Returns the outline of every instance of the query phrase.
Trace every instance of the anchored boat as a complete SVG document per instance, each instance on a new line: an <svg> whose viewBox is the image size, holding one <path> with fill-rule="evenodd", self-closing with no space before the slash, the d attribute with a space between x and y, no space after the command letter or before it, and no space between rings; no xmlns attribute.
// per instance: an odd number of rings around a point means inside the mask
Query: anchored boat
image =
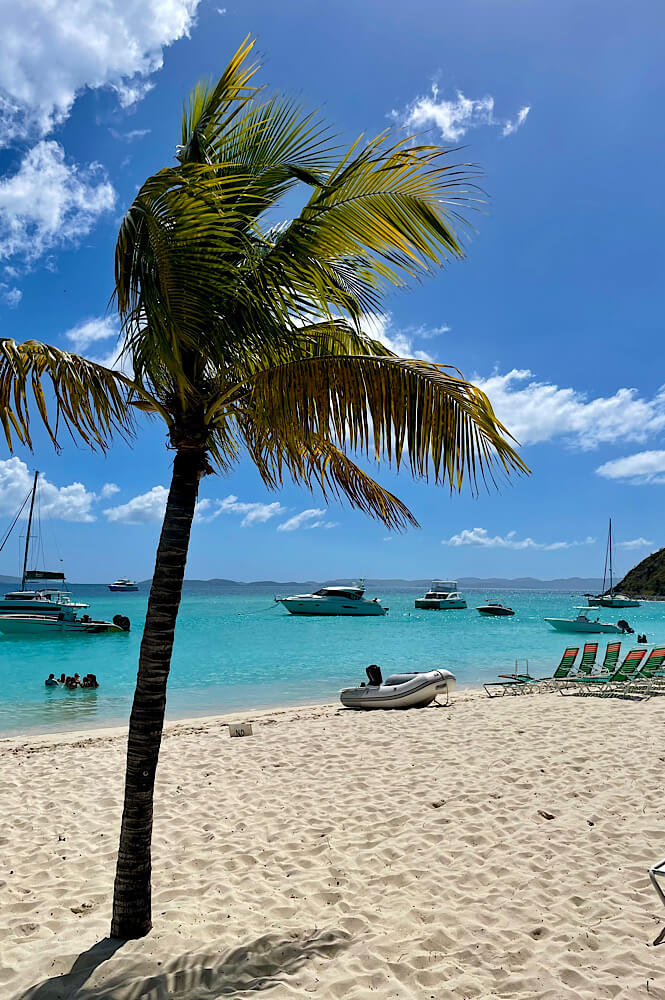
<svg viewBox="0 0 665 1000"><path fill-rule="evenodd" d="M415 600L414 605L416 609L437 610L467 609L466 599L458 592L457 581L451 581L433 580L429 591L421 598Z"/></svg>
<svg viewBox="0 0 665 1000"><path fill-rule="evenodd" d="M513 609L502 605L499 601L488 601L485 605L479 606L476 610L483 616L502 617L513 616L515 613Z"/></svg>
<svg viewBox="0 0 665 1000"><path fill-rule="evenodd" d="M615 593L613 579L613 551L612 520L610 517L604 569L602 593L595 596L586 594L589 607L602 607L617 608L640 607L640 601L620 594ZM606 583L609 578L609 590L606 590Z"/></svg>
<svg viewBox="0 0 665 1000"><path fill-rule="evenodd" d="M635 632L626 621L620 620L617 624L602 622L598 618L590 619L588 615L589 608L578 608L580 613L575 619L549 618L544 619L555 631L573 633L597 633L620 634Z"/></svg>
<svg viewBox="0 0 665 1000"><path fill-rule="evenodd" d="M312 594L304 594L285 597L275 597L275 601L283 605L292 615L315 616L384 616L389 610L380 604L378 597L371 600L364 598L365 589L363 580L357 586L334 586L324 587Z"/></svg>

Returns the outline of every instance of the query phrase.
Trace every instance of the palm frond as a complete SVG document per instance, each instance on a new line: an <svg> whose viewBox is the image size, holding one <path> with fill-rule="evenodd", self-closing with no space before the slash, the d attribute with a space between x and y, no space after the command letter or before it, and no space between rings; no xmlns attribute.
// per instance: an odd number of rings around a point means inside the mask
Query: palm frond
<svg viewBox="0 0 665 1000"><path fill-rule="evenodd" d="M509 442L511 435L496 418L486 394L449 369L431 363L388 356L333 356L294 361L256 373L234 396L240 412L246 405L260 428L272 427L279 438L288 439L289 427L306 439L327 439L398 467L406 460L412 474L460 489L466 477L475 491L479 480L495 482L495 472L527 471L527 467Z"/></svg>
<svg viewBox="0 0 665 1000"><path fill-rule="evenodd" d="M34 401L40 416L56 448L59 425L63 425L72 436L77 435L89 446L105 450L116 431L126 436L132 434L133 420L127 405L129 391L122 375L79 356L36 341L16 342L9 339L0 339L0 418L8 447L13 448L12 430L21 443L31 447L30 422L30 396ZM49 414L48 390L53 397L54 416Z"/></svg>

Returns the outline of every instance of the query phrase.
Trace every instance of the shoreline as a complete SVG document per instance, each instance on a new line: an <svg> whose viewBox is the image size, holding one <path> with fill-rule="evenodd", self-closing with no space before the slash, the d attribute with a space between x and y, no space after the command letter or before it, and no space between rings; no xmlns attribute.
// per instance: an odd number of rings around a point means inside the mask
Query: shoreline
<svg viewBox="0 0 665 1000"><path fill-rule="evenodd" d="M212 728L234 722L254 722L272 716L286 714L290 712L327 709L359 713L355 710L346 708L338 701L328 701L278 704L271 707L241 709L228 712L178 718L165 720L163 734L170 735L179 729ZM6 735L0 735L0 752L7 748L13 749L22 745L36 743L48 747L98 739L109 740L123 739L128 733L129 715L126 724L122 725L92 727L50 732L37 731ZM457 701L468 701L486 695L481 686L463 686L457 685L450 705Z"/></svg>

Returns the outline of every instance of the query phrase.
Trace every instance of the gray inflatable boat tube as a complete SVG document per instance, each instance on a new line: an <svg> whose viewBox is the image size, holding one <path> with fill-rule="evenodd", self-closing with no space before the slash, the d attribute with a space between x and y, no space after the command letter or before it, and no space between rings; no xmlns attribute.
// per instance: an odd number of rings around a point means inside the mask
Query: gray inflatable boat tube
<svg viewBox="0 0 665 1000"><path fill-rule="evenodd" d="M436 697L445 695L448 701L457 681L453 673L445 669L422 672L414 672L391 675L379 686L370 685L342 690L340 694L341 703L346 707L361 709L382 709L420 707L430 704Z"/></svg>

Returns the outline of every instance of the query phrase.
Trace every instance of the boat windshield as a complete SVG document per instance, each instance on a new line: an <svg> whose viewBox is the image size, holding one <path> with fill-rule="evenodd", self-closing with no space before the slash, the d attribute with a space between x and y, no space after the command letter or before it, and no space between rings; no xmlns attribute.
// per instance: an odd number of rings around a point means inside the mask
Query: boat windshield
<svg viewBox="0 0 665 1000"><path fill-rule="evenodd" d="M448 593L431 591L426 593L425 598L428 599L433 599L446 600L453 596L457 596Z"/></svg>
<svg viewBox="0 0 665 1000"><path fill-rule="evenodd" d="M340 588L323 588L315 592L314 596L329 597L336 597L353 600L360 600L363 592L358 590L351 589L347 590Z"/></svg>

